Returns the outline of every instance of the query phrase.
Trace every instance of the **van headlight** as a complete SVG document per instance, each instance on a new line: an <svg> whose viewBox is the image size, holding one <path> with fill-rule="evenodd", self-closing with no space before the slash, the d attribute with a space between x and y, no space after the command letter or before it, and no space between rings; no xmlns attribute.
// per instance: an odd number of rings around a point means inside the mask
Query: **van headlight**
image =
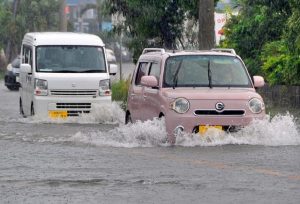
<svg viewBox="0 0 300 204"><path fill-rule="evenodd" d="M108 79L104 79L106 80L100 80L99 85L99 96L109 96L111 95L110 84L110 80Z"/></svg>
<svg viewBox="0 0 300 204"><path fill-rule="evenodd" d="M184 98L177 98L175 101L170 104L171 108L172 109L176 112L181 114L185 113L189 110L190 106L190 104L188 100Z"/></svg>
<svg viewBox="0 0 300 204"><path fill-rule="evenodd" d="M34 94L38 96L47 96L48 94L48 85L47 80L37 79L35 79L34 88Z"/></svg>
<svg viewBox="0 0 300 204"><path fill-rule="evenodd" d="M260 99L256 98L251 98L253 99L249 100L248 105L249 103L249 108L253 114L254 113L257 114L262 112L265 108L264 104Z"/></svg>

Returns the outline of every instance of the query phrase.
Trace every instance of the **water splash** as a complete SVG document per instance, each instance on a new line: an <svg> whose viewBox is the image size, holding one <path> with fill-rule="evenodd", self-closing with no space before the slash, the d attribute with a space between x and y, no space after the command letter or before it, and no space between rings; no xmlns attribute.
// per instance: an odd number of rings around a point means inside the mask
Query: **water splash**
<svg viewBox="0 0 300 204"><path fill-rule="evenodd" d="M123 125L107 132L100 132L102 131L86 133L79 132L70 138L70 141L92 145L99 146L125 147L129 148L136 147L144 147L163 146L167 146L166 139L167 134L165 129L164 120L155 119L153 120L149 120L145 122L141 122L139 121L133 124Z"/></svg>
<svg viewBox="0 0 300 204"><path fill-rule="evenodd" d="M212 129L203 137L196 134L185 134L178 137L176 141L176 145L185 146L212 146L232 144L260 145L267 146L273 146L296 145L300 145L300 134L297 128L295 120L293 116L287 113L286 115L282 115L278 114L271 119L269 115L263 120L257 120L253 121L250 125L235 133L225 133L220 131L216 129Z"/></svg>
<svg viewBox="0 0 300 204"><path fill-rule="evenodd" d="M300 145L300 136L294 117L289 114L284 115L277 115L271 119L269 116L262 120L253 121L250 125L235 133L227 133L214 129L209 129L207 133L203 136L196 134L184 134L177 136L175 146L183 146L187 147L202 146L215 146L233 144L257 145L270 146ZM122 125L112 130L105 132L98 131L98 132L85 133L79 132L70 139L72 142L81 143L98 146L127 147L142 147L165 146L170 146L166 142L167 134L165 129L165 125L163 120L154 119L153 121L139 122L129 125Z"/></svg>
<svg viewBox="0 0 300 204"><path fill-rule="evenodd" d="M10 122L32 123L59 123L57 124L66 123L91 124L99 124L97 123L106 124L124 124L125 120L125 114L123 110L121 108L118 103L114 102L110 103L112 104L94 104L92 105L92 109L90 114L83 114L78 117L69 117L66 119L57 119L43 118L36 115L32 117L24 118L20 118L16 120Z"/></svg>

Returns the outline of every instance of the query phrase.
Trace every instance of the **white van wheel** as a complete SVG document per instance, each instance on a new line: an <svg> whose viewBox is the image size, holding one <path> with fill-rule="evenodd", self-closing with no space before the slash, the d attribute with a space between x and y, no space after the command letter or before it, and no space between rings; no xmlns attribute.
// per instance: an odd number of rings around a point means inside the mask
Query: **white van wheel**
<svg viewBox="0 0 300 204"><path fill-rule="evenodd" d="M35 115L33 103L32 102L31 109L31 116L34 116Z"/></svg>
<svg viewBox="0 0 300 204"><path fill-rule="evenodd" d="M25 118L25 116L22 103L22 99L20 97L19 104L19 111L21 115Z"/></svg>

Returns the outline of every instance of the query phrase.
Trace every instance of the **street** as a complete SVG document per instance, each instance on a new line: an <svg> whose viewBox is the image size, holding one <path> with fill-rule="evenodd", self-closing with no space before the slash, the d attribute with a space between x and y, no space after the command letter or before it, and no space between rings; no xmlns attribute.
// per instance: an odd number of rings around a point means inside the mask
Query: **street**
<svg viewBox="0 0 300 204"><path fill-rule="evenodd" d="M223 203L299 203L300 197L300 143L299 124L294 117L288 114L278 115L273 118L258 122L240 132L228 135L213 131L206 139L196 135L189 135L178 139L175 145L171 146L165 143L165 134L163 121L156 120L130 125L124 125L124 113L116 103L102 109L95 115L64 121L52 121L35 117L22 118L19 114L18 106L19 93L15 91L9 91L4 85L4 81L0 82L0 203Z"/></svg>

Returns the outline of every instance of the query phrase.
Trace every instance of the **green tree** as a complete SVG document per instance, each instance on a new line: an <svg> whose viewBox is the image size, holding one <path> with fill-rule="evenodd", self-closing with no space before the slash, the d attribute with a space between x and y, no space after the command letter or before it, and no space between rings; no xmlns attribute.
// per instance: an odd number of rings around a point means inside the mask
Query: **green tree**
<svg viewBox="0 0 300 204"><path fill-rule="evenodd" d="M20 52L21 41L23 37L26 32L47 31L57 31L59 27L58 26L59 0L15 0L13 1L4 1L0 3L0 46L6 50L6 55L8 62Z"/></svg>
<svg viewBox="0 0 300 204"><path fill-rule="evenodd" d="M221 45L225 47L229 47L234 48L241 57L243 57L252 75L259 74L263 74L261 67L263 63L261 60L261 53L265 44L274 41L281 40L288 18L291 14L291 9L289 4L289 0L239 0L238 3L241 8L238 16L232 15L226 27L225 32L226 39Z"/></svg>
<svg viewBox="0 0 300 204"><path fill-rule="evenodd" d="M205 16L207 12L203 13L199 12L199 0L122 0L106 0L108 13L122 15L124 18L124 23L115 28L116 32L120 33L122 31L126 35L132 39L129 45L134 54L135 60L139 56L143 48L148 47L163 47L169 49L177 49L180 45L183 49L186 46L183 38L185 29L183 24L189 20L198 21L199 14ZM206 31L206 27L202 27L203 31ZM205 0L210 2L215 0Z"/></svg>

